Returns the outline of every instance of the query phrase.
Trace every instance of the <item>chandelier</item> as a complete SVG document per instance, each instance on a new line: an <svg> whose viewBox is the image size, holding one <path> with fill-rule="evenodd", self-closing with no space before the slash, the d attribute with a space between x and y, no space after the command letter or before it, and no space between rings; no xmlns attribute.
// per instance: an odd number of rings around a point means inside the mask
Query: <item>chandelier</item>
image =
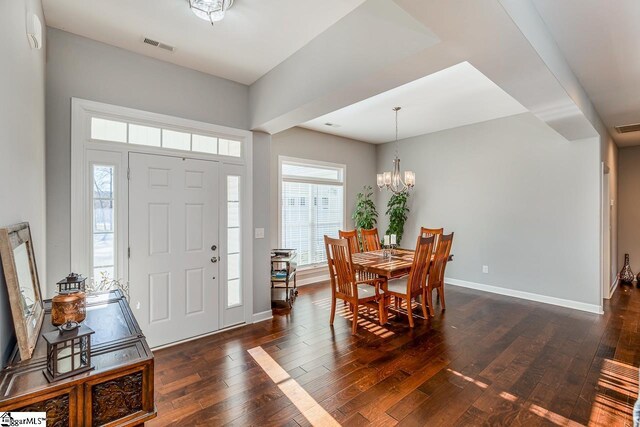
<svg viewBox="0 0 640 427"><path fill-rule="evenodd" d="M191 9L196 16L204 20L210 21L213 26L213 22L221 21L224 17L227 10L232 7L234 0L188 0Z"/></svg>
<svg viewBox="0 0 640 427"><path fill-rule="evenodd" d="M398 113L401 107L396 107L392 109L395 111L395 122L396 126L395 131L395 139L396 145L395 158L393 161L393 171L391 172L386 171L382 173L377 174L377 185L381 191L384 187L395 194L401 194L406 192L415 185L415 173L411 171L404 171L404 179L402 179L400 168L400 159L398 153L399 144L398 141Z"/></svg>

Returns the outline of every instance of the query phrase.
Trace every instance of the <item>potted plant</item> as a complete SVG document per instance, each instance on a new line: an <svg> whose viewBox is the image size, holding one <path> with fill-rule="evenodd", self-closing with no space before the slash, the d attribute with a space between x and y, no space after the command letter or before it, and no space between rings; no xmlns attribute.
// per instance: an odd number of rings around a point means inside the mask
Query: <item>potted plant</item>
<svg viewBox="0 0 640 427"><path fill-rule="evenodd" d="M371 197L373 193L371 186L364 186L363 191L357 194L356 206L352 216L355 226L358 231L362 229L371 229L375 227L378 215L375 204Z"/></svg>
<svg viewBox="0 0 640 427"><path fill-rule="evenodd" d="M397 244L400 245L404 229L404 226L408 216L409 209L407 205L409 194L407 191L402 193L392 195L387 205L387 209L386 213L389 217L389 226L385 234L390 235L395 233L397 240Z"/></svg>

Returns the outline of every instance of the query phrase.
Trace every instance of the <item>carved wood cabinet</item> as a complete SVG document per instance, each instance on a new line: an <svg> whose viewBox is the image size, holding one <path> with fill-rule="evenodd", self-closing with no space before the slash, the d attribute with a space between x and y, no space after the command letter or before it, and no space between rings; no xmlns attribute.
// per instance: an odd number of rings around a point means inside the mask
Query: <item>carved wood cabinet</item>
<svg viewBox="0 0 640 427"><path fill-rule="evenodd" d="M69 426L125 426L141 424L157 415L154 403L154 361L153 356L125 298L119 290L87 296L87 317L84 323L95 331L91 346L91 360L95 370L53 383L48 382L43 372L46 367L46 345L41 334L54 330L50 320L51 300L45 300L45 317L40 335L32 359L20 361L19 351L15 350L8 366L0 372L0 412L11 411L32 411L47 412L47 425L56 427Z"/></svg>

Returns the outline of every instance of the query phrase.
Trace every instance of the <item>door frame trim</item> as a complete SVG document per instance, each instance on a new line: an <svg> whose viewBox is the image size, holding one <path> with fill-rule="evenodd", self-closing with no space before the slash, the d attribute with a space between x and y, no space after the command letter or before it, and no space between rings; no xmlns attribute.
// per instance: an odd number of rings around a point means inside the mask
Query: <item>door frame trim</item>
<svg viewBox="0 0 640 427"><path fill-rule="evenodd" d="M242 226L244 230L242 240L245 250L242 254L243 294L245 324L253 323L253 148L253 133L249 131L114 105L77 98L72 98L71 131L71 198L70 211L71 229L70 244L71 270L79 272L89 272L87 253L89 242L86 232L91 215L86 192L88 171L87 150L98 150L121 154L120 177L126 179L126 169L128 165L128 156L130 152L176 156L194 159L218 161L221 165L239 165L244 167L242 176L245 183L244 192L241 196L245 208L242 217ZM114 142L90 140L90 119L95 116L156 126L164 125L193 132L202 132L223 138L231 138L242 141L242 157L233 157L187 151L183 151ZM119 225L122 229L117 231L122 242L128 242L128 185L121 185L120 195L116 194L117 205L121 207L118 212L126 212L127 218L121 218ZM126 250L127 245L122 244L117 246L116 259L126 260L120 264L117 276L129 278L127 258L121 252Z"/></svg>

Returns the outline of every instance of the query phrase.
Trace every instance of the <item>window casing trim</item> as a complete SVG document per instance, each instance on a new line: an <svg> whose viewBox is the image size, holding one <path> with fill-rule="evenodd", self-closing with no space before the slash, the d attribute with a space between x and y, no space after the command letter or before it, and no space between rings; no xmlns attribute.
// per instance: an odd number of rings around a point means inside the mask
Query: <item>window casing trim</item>
<svg viewBox="0 0 640 427"><path fill-rule="evenodd" d="M347 217L347 192L346 192L348 180L347 165L317 160L299 158L287 156L279 155L278 162L277 201L278 199L277 212L277 242L279 247L283 247L282 232L282 200L283 196L282 185L283 182L297 182L315 184L341 185L343 188L343 227L348 224ZM304 178L282 175L282 169L283 163L288 163L313 166L322 166L327 168L338 169L342 169L342 181L317 178ZM312 269L327 266L326 262L322 263L312 263L301 266L300 269Z"/></svg>

